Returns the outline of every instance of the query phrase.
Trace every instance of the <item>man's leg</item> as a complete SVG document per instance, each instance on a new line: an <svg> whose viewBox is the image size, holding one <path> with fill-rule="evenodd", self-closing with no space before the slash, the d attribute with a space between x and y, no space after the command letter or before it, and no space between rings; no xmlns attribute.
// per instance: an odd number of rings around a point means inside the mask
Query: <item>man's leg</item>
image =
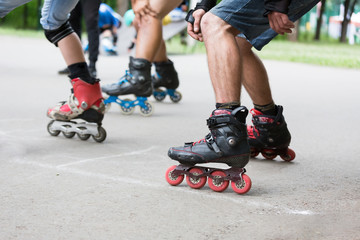
<svg viewBox="0 0 360 240"><path fill-rule="evenodd" d="M153 61L162 43L162 20L167 14L182 2L178 0L167 1L159 0L150 0L149 3L151 8L156 11L157 15L156 17L150 16L146 16L141 22L138 31L136 46L136 50L135 57L138 58L142 58L147 60L151 62Z"/></svg>
<svg viewBox="0 0 360 240"><path fill-rule="evenodd" d="M136 44L136 50L135 57L130 57L129 71L123 79L119 83L103 86L102 90L109 95L116 96L130 94L136 94L140 106L142 105L149 104L147 101L147 97L151 96L153 92L151 72L151 65L162 43L162 18L178 5L182 0L173 0L169 1L159 0L150 0L149 3L150 7L156 12L156 16L147 15L141 17L140 22L134 23L138 25L138 32Z"/></svg>
<svg viewBox="0 0 360 240"><path fill-rule="evenodd" d="M246 39L238 37L237 41L242 59L242 81L245 88L253 101L254 107L251 111L253 118L253 126L248 125L248 133L252 156L256 156L260 151L265 158L272 159L279 155L286 161L290 161L295 158L295 154L292 150L288 148L291 138L288 128L282 113L283 112L283 108L274 104L271 93L268 76L265 68L262 62L256 54L251 50L252 46Z"/></svg>
<svg viewBox="0 0 360 240"><path fill-rule="evenodd" d="M210 76L213 87L215 93L216 103L236 103L239 107L240 103L241 81L242 69L238 67L241 66L241 58L238 46L235 37L239 32L224 21L210 12L205 14L201 22L201 30L204 37L204 41L207 51L207 56Z"/></svg>
<svg viewBox="0 0 360 240"><path fill-rule="evenodd" d="M207 122L210 132L204 139L196 142L186 143L181 147L174 147L169 149L168 154L171 158L178 161L186 166L209 162L224 163L230 166L234 172L234 176L243 176L242 168L248 163L250 154L245 121L248 111L245 107L240 107L241 77L242 73L241 64L241 55L235 37L239 32L224 21L213 14L208 12L203 17L201 21L201 30L207 51L209 70L210 76L215 94L216 102L216 108L211 114ZM226 171L215 169L213 170L205 170L214 174L208 179L210 187L216 191L223 191L227 186L223 185L225 181L223 177L228 176L227 181L231 180L234 191L241 193L246 193L251 187L251 180L245 175L247 180L234 178ZM188 169L180 164L178 167L169 169L169 172L183 173L185 168L186 174ZM171 184L174 178L173 176L167 180ZM200 170L197 174L203 174ZM190 187L194 184L190 181Z"/></svg>
<svg viewBox="0 0 360 240"><path fill-rule="evenodd" d="M267 74L266 70L262 62L258 56L252 51L252 46L245 38L237 37L236 39L242 59L241 63L242 73L242 82L246 90L250 96L254 104L259 105L266 105L272 103L273 101Z"/></svg>

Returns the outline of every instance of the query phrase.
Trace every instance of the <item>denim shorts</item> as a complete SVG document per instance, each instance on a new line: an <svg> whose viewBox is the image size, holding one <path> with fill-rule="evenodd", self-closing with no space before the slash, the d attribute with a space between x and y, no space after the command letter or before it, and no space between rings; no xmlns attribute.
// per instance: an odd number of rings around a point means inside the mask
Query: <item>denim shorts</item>
<svg viewBox="0 0 360 240"><path fill-rule="evenodd" d="M278 34L270 28L268 18L263 16L265 11L264 4L264 0L222 0L219 4L210 10L211 13L217 16L241 32L240 37L244 37L258 50L260 50L274 38ZM290 5L288 14L289 18L293 22L297 20L313 8L320 0L293 0Z"/></svg>
<svg viewBox="0 0 360 240"><path fill-rule="evenodd" d="M76 6L78 0L45 0L42 9L42 16L40 22L43 28L47 30L53 30L58 28L66 22L69 16L70 11ZM4 17L8 13L17 7L31 1L32 0L0 0L0 17Z"/></svg>

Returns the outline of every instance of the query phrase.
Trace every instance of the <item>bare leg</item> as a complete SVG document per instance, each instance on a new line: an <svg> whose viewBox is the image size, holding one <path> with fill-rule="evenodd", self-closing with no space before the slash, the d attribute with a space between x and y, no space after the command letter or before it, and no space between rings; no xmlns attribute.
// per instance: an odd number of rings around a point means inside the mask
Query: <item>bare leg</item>
<svg viewBox="0 0 360 240"><path fill-rule="evenodd" d="M58 42L58 45L67 65L68 66L75 63L85 62L85 59L83 51L80 40L76 33L72 33L64 38Z"/></svg>
<svg viewBox="0 0 360 240"><path fill-rule="evenodd" d="M242 69L238 67L241 66L241 58L239 49L235 37L239 32L224 21L218 17L209 12L210 13L205 14L201 23L201 27L207 52L207 56L210 76L215 94L216 102L220 103L239 102L240 100L241 84L241 75Z"/></svg>
<svg viewBox="0 0 360 240"><path fill-rule="evenodd" d="M256 54L251 50L252 46L246 39L237 37L236 39L240 52L242 59L242 82L246 90L250 96L254 104L259 105L265 105L269 104L273 102L267 73L265 68L262 62Z"/></svg>
<svg viewBox="0 0 360 240"><path fill-rule="evenodd" d="M166 45L164 40L162 40L157 52L153 60L155 62L164 62L168 60L166 49Z"/></svg>
<svg viewBox="0 0 360 240"><path fill-rule="evenodd" d="M163 43L162 34L162 18L167 14L182 2L178 0L167 1L159 0L150 0L150 4L151 8L158 12L157 17L147 16L142 19L140 23L136 45L136 49L135 58L142 58L147 60L151 62L153 61L159 49Z"/></svg>

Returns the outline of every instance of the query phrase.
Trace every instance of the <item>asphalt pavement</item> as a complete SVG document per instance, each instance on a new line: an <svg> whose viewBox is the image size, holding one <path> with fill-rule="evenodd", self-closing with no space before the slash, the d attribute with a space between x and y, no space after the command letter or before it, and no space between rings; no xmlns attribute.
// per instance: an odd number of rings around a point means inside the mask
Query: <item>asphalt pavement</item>
<svg viewBox="0 0 360 240"><path fill-rule="evenodd" d="M66 100L70 93L70 84L66 76L58 75L57 71L66 66L58 50L44 39L7 36L0 36L0 97L0 239L205 239L360 239L360 151L359 70L323 67L304 64L274 61L264 61L270 78L275 102L284 106L284 115L292 135L291 147L297 154L294 162L286 162L278 158L274 160L264 160L261 156L251 160L246 168L253 185L250 191L244 195L235 194L230 187L223 193L213 192L207 185L199 190L191 189L185 182L175 187L169 185L164 178L168 167L177 163L168 158L167 151L170 146L179 146L188 141L197 141L208 133L206 121L215 105L213 91L209 79L205 55L169 55L179 74L181 83L179 89L184 99L175 105L168 97L162 102L156 102L152 96L149 101L154 105L154 114L150 117L141 116L138 108L129 116L121 114L118 106L113 105L105 117L103 125L108 135L104 143L98 143L91 139L83 141L76 137L68 139L61 135L54 137L48 134L46 127L50 119L46 117L46 110L61 100ZM126 71L129 56L124 52L120 56L99 55L98 74L104 84L116 82ZM244 90L242 98L243 105L252 108L251 101Z"/></svg>

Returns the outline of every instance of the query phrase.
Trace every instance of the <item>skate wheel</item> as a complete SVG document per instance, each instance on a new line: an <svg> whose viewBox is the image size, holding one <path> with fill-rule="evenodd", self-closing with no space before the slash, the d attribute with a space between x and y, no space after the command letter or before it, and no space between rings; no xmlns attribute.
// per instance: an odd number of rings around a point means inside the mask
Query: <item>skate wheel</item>
<svg viewBox="0 0 360 240"><path fill-rule="evenodd" d="M188 172L190 173L194 176L192 177L188 175L186 179L187 183L191 188L198 189L202 188L206 183L207 178L206 176L200 177L196 177L198 176L202 174L203 174L203 170L199 168L193 168Z"/></svg>
<svg viewBox="0 0 360 240"><path fill-rule="evenodd" d="M47 126L47 130L51 136L57 136L61 133L60 132L59 130L53 130L51 129L52 125L54 122L54 120L51 120Z"/></svg>
<svg viewBox="0 0 360 240"><path fill-rule="evenodd" d="M153 95L156 100L160 102L164 100L166 96L166 95L165 91L164 91L160 89L155 89Z"/></svg>
<svg viewBox="0 0 360 240"><path fill-rule="evenodd" d="M152 115L153 113L153 106L147 101L145 101L145 104L147 108L148 109L144 108L140 108L140 113L142 116L146 116L147 117Z"/></svg>
<svg viewBox="0 0 360 240"><path fill-rule="evenodd" d="M236 181L237 182L232 181L231 184L231 188L232 186L233 191L239 194L244 194L248 192L251 188L252 183L250 177L249 178L246 174L242 174L242 180Z"/></svg>
<svg viewBox="0 0 360 240"><path fill-rule="evenodd" d="M178 166L174 165L167 169L165 177L167 182L171 185L174 186L178 185L183 181L184 177L184 175L176 175L173 173L174 169Z"/></svg>
<svg viewBox="0 0 360 240"><path fill-rule="evenodd" d="M170 98L172 101L172 102L176 103L180 101L182 98L182 94L180 92L176 91L175 91L173 96L170 96Z"/></svg>
<svg viewBox="0 0 360 240"><path fill-rule="evenodd" d="M66 138L70 138L74 137L75 133L76 132L62 132L63 134Z"/></svg>
<svg viewBox="0 0 360 240"><path fill-rule="evenodd" d="M272 160L278 155L271 150L264 150L263 152L262 150L262 155L265 159L270 160Z"/></svg>
<svg viewBox="0 0 360 240"><path fill-rule="evenodd" d="M134 111L135 110L134 106L124 106L120 105L120 109L122 113L122 114L127 115L131 115ZM124 99L123 102L132 102L132 100L128 99Z"/></svg>
<svg viewBox="0 0 360 240"><path fill-rule="evenodd" d="M259 151L256 150L252 148L251 148L250 152L251 151L250 155L253 159L254 158L259 155Z"/></svg>
<svg viewBox="0 0 360 240"><path fill-rule="evenodd" d="M218 192L222 192L228 188L229 182L228 180L225 180L222 178L226 177L226 173L220 170L217 170L211 173L211 177L209 177L208 182L209 187L214 191Z"/></svg>
<svg viewBox="0 0 360 240"><path fill-rule="evenodd" d="M98 129L98 133L99 134L95 135L92 136L95 141L101 143L99 142L103 142L105 139L107 134L106 133L105 129L103 127L99 127Z"/></svg>
<svg viewBox="0 0 360 240"><path fill-rule="evenodd" d="M91 134L83 134L77 133L77 135L80 139L85 141L85 140L89 139L90 135ZM80 130L86 130L86 128L84 127L79 127Z"/></svg>
<svg viewBox="0 0 360 240"><path fill-rule="evenodd" d="M285 154L280 155L281 158L285 161L291 161L295 158L296 154L295 153L292 149L288 148L287 151L287 153Z"/></svg>

